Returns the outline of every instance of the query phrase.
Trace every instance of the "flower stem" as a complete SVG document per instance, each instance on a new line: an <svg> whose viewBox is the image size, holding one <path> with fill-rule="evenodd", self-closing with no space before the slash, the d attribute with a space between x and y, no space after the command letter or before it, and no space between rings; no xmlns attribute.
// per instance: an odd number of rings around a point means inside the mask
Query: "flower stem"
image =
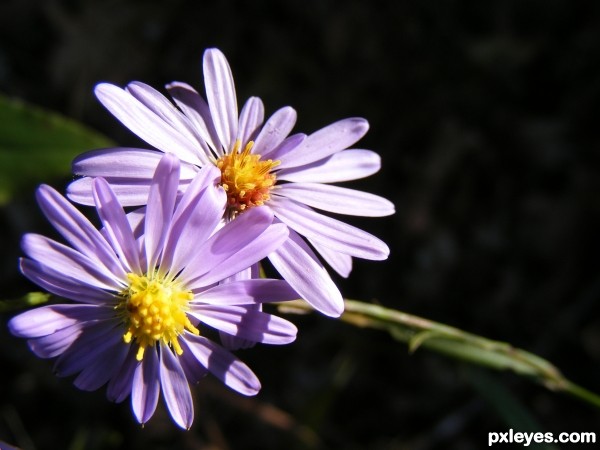
<svg viewBox="0 0 600 450"><path fill-rule="evenodd" d="M568 380L553 364L538 356L504 342L489 339L434 321L377 305L353 300L345 300L345 313L339 318L343 321L359 327L380 329L389 332L393 338L407 344L411 353L422 347L458 359L497 370L510 370L519 375L527 377L553 391L563 392L600 408L600 396ZM282 312L304 312L313 310L309 305L300 300L278 305Z"/></svg>

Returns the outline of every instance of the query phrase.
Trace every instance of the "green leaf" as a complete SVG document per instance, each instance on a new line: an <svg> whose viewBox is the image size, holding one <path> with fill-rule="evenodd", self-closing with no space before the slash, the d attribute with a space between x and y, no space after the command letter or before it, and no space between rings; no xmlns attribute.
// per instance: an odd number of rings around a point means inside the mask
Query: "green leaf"
<svg viewBox="0 0 600 450"><path fill-rule="evenodd" d="M18 100L8 98L0 95L0 205L6 204L21 189L28 188L55 178L65 177L69 175L73 158L82 152L96 148L114 146L109 139L77 122L50 111L30 105Z"/></svg>
<svg viewBox="0 0 600 450"><path fill-rule="evenodd" d="M43 292L31 292L18 299L4 300L0 300L0 313L9 312L28 308L46 303L50 298L50 294Z"/></svg>
<svg viewBox="0 0 600 450"><path fill-rule="evenodd" d="M424 331L418 333L410 338L408 342L409 352L413 353L426 341L433 338L441 336L444 336L435 331Z"/></svg>

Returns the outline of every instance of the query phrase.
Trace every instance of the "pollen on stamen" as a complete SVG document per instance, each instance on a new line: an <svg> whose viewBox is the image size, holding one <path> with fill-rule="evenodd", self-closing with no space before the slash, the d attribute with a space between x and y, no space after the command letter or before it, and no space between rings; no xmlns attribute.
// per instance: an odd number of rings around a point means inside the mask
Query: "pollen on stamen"
<svg viewBox="0 0 600 450"><path fill-rule="evenodd" d="M126 331L123 335L123 341L128 344L135 342L138 346L136 357L137 361L142 361L146 349L153 346L160 341L172 348L179 355L183 354L183 350L178 341L178 337L186 330L198 335L199 331L190 321L186 313L189 301L193 299L193 292L185 290L175 282L166 280L157 275L148 276L128 273L129 286L121 294L122 300L116 307L122 317L126 327Z"/></svg>
<svg viewBox="0 0 600 450"><path fill-rule="evenodd" d="M221 170L221 184L226 192L229 212L233 216L255 206L261 206L270 199L270 192L276 181L276 175L271 171L279 165L281 161L268 159L261 162L261 155L250 153L255 142L249 141L240 153L241 141L237 139L231 152L221 157L216 162L216 166Z"/></svg>

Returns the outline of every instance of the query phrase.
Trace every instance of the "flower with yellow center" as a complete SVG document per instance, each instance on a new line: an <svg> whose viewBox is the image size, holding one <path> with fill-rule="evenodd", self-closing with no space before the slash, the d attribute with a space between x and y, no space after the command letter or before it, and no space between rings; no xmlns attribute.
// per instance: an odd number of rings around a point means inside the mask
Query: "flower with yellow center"
<svg viewBox="0 0 600 450"><path fill-rule="evenodd" d="M261 162L261 156L250 152L255 142L249 141L240 153L241 141L237 139L231 152L220 157L215 164L221 172L221 184L227 194L227 203L231 219L237 214L255 206L261 206L270 199L270 192L276 181L276 175L271 171L281 163L270 159Z"/></svg>
<svg viewBox="0 0 600 450"><path fill-rule="evenodd" d="M128 288L122 292L123 300L115 307L123 315L127 330L123 336L124 343L131 343L133 339L138 346L136 360L141 361L147 347L152 347L159 341L171 347L177 355L181 355L183 351L178 341L178 337L186 329L196 335L200 334L198 329L191 323L186 313L190 309L188 304L194 297L191 291L182 289L176 282L167 280L157 275L149 277L130 273L126 275L130 283Z"/></svg>
<svg viewBox="0 0 600 450"><path fill-rule="evenodd" d="M141 424L147 422L153 414L161 393L173 419L180 427L189 429L193 421L193 403L189 385L198 383L209 371L233 389L245 395L255 395L260 388L260 382L250 369L227 349L200 334L200 328L208 327L232 337L254 342L284 344L294 341L297 329L285 320L264 312L258 307L264 302L298 299L298 295L285 281L268 279L230 279L235 275L254 265L288 238L288 229L282 224L273 224L273 214L265 208L253 208L229 223L222 223L227 197L223 188L216 184L222 175L214 165L201 169L183 194L179 196L180 162L175 156L168 154L161 158L152 178L147 206L141 215L127 216L112 187L102 178L94 178L92 185L92 195L102 226L101 232L58 192L48 186L42 186L37 190L38 203L48 219L69 243L71 247L37 234L25 234L22 243L26 256L20 260L21 271L28 278L53 294L72 301L30 310L11 319L8 327L14 335L28 339L31 349L42 358L57 358L54 368L59 377L75 375L74 385L89 392L107 384L107 398L119 402L130 396L134 415ZM138 226L133 226L134 218L142 218Z"/></svg>

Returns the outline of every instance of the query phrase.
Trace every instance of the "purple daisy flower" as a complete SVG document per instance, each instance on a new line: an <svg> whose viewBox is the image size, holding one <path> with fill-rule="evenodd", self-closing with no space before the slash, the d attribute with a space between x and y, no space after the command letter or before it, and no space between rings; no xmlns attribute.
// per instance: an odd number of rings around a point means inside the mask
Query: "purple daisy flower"
<svg viewBox="0 0 600 450"><path fill-rule="evenodd" d="M257 97L249 98L239 114L231 69L224 55L217 48L205 51L203 65L207 102L188 84L176 82L166 86L175 104L149 86L139 82L132 82L124 89L107 83L97 85L95 92L101 103L128 128L159 151L174 153L184 162L180 187L183 191L200 167L215 166L222 172L218 182L227 192L226 219L234 219L256 206L267 206L277 219L291 228L289 238L269 255L270 261L299 294L317 309L330 316L339 316L343 310L343 300L339 291L307 242L342 276L348 276L352 268L352 257L374 260L385 260L390 252L387 245L376 237L348 224L320 213L313 208L339 214L376 217L394 214L394 204L383 198L369 193L337 186L330 183L359 179L378 172L381 160L374 151L350 148L369 130L367 120L360 118L351 118L338 121L307 136L303 134L289 135L296 122L296 111L290 107L281 108L265 121L263 102ZM160 158L160 152L133 148L111 148L86 153L74 160L73 171L85 177L70 184L67 195L74 201L91 205L91 177L102 176L110 182L121 201L127 205L143 205L154 167Z"/></svg>
<svg viewBox="0 0 600 450"><path fill-rule="evenodd" d="M193 421L193 404L189 384L196 383L209 371L231 388L245 395L255 395L260 388L260 382L251 370L230 352L201 334L205 325L240 339L271 344L287 344L295 339L297 328L288 321L263 312L255 306L262 302L283 301L299 297L284 280L248 279L221 282L254 264L287 240L288 230L284 224L273 224L273 214L268 208L256 208L238 219L222 227L222 218L226 205L226 193L214 183L221 176L216 167L208 166L195 175L181 198L177 198L181 164L175 156L168 154L161 158L150 183L142 233L137 240L128 218L110 185L100 177L92 182L95 205L103 226L100 231L60 194L45 184L37 190L37 200L46 217L71 246L65 245L38 234L26 234L21 245L27 257L20 260L21 271L29 279L53 294L74 301L69 304L55 304L27 311L11 319L8 326L13 334L27 339L32 352L43 358L57 358L54 367L59 376L77 375L73 383L82 390L95 390L107 383L107 397L118 403L130 395L134 415L141 424L147 422L154 413L161 390L173 420L182 428L190 428Z"/></svg>

